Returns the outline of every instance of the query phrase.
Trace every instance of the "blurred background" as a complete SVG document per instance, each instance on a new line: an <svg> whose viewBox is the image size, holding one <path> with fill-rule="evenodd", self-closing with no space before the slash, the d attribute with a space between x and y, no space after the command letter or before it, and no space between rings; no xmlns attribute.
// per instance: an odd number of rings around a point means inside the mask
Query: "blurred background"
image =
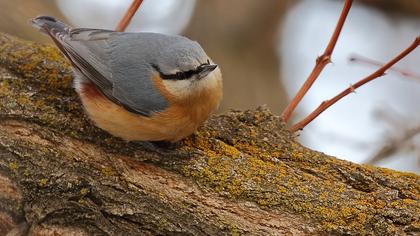
<svg viewBox="0 0 420 236"><path fill-rule="evenodd" d="M218 112L223 112L229 109L253 109L265 103L275 114L279 114L309 74L314 65L315 58L322 54L336 23L343 4L342 0L211 0L145 0L126 31L145 31L184 35L199 42L206 51L221 68L224 76L224 99ZM420 173L420 48L395 66L411 76L392 72L359 89L326 111L300 133L299 138L304 145L322 152L355 162L372 164L405 171ZM420 0L356 0L350 12L342 33L332 57L333 64L328 65L310 92L305 97L295 113L294 122L304 117L321 103L375 70L376 66L360 62L350 62L349 58L355 55L385 62L409 45L420 33ZM114 29L132 0L0 0L0 31L38 42L52 43L30 26L29 19L39 15L54 16L76 27L89 27Z"/></svg>

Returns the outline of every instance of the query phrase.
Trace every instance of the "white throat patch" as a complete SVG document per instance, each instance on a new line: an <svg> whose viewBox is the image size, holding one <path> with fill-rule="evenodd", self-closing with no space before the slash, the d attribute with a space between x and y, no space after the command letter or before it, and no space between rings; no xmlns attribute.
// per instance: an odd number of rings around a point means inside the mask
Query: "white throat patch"
<svg viewBox="0 0 420 236"><path fill-rule="evenodd" d="M168 91L173 95L178 98L184 98L188 96L192 93L195 93L201 90L206 89L212 89L216 87L218 83L221 79L221 73L219 67L214 70L205 77L199 80L194 80L189 79L183 80L162 80L163 84Z"/></svg>

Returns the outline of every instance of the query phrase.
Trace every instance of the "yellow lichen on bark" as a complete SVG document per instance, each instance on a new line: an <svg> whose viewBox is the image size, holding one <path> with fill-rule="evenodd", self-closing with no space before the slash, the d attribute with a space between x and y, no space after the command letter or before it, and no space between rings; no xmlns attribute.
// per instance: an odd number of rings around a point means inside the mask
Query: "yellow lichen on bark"
<svg viewBox="0 0 420 236"><path fill-rule="evenodd" d="M278 119L265 108L260 108L255 111L234 111L212 118L192 136L182 141L173 152L191 154L192 158L174 159L168 160L163 157L152 161L161 164L163 168L173 170L193 180L204 188L208 188L233 200L245 200L255 202L263 209L275 209L301 215L316 222L321 229L330 233L358 235L367 235L373 232L378 235L392 235L404 232L420 232L420 179L418 175L351 163L306 148L299 144ZM2 116L17 116L49 127L54 132L64 133L72 138L94 144L107 152L118 153L134 157L139 156L140 144L124 142L105 133L96 128L87 120L79 101L71 87L71 75L68 65L53 47L25 42L0 33L0 67L8 68L9 72L0 72L0 112ZM45 156L58 155L52 146L37 142L21 143L16 148L22 145L21 153L27 155L23 147L30 146L30 150ZM110 177L117 174L113 168L107 166L98 168L98 172L101 176ZM21 168L19 163L9 162L8 169L17 172L30 172ZM37 182L41 188L49 184L48 179L42 178ZM85 195L86 191L82 189L80 194Z"/></svg>

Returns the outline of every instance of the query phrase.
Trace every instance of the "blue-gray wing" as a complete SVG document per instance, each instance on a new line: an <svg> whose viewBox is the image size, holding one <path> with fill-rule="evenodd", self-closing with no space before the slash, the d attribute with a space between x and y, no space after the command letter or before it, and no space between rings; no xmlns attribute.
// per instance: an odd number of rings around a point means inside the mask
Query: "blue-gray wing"
<svg viewBox="0 0 420 236"><path fill-rule="evenodd" d="M122 33L113 31L81 28L72 30L66 35L57 38L65 55L70 59L73 65L82 75L95 84L100 91L108 98L114 102L123 106L129 111L149 117L152 113L161 111L168 107L168 102L153 85L151 78L153 71L150 62L150 55L147 41L152 38L148 37L142 38L141 33Z"/></svg>

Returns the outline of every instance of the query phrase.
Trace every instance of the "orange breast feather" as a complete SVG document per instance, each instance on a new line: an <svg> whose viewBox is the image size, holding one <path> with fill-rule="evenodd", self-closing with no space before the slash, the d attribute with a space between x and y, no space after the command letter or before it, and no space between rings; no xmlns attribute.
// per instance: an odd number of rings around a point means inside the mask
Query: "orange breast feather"
<svg viewBox="0 0 420 236"><path fill-rule="evenodd" d="M221 80L215 88L204 91L193 93L185 99L176 99L167 91L157 76L152 79L160 92L168 101L170 105L167 109L147 117L130 112L106 98L93 84L84 84L79 94L85 109L89 116L95 123L99 127L105 130L115 136L131 141L135 140L150 141L158 141L163 140L175 142L193 133L208 117L218 106L222 94L221 87Z"/></svg>

